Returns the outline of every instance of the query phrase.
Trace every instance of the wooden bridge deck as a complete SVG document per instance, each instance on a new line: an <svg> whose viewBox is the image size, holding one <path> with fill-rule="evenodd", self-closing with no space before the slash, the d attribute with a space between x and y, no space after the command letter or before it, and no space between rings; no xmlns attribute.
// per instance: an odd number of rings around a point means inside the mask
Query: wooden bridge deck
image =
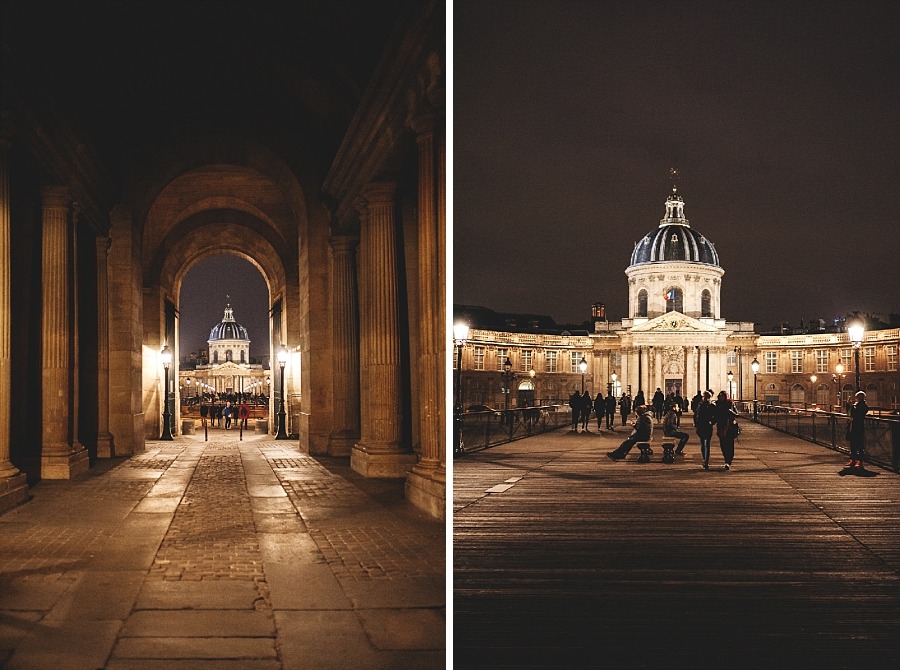
<svg viewBox="0 0 900 670"><path fill-rule="evenodd" d="M621 427L615 435L573 434L563 430L467 455L453 463L453 668L900 668L900 475L871 466L852 473L843 469L844 456L815 445L745 421L732 472L721 472L722 459L714 439L710 471L701 470L698 441L692 431L686 457L670 465L661 463L660 431L655 430L653 463L639 464L635 448L626 461L614 462L604 456L626 437Z"/></svg>

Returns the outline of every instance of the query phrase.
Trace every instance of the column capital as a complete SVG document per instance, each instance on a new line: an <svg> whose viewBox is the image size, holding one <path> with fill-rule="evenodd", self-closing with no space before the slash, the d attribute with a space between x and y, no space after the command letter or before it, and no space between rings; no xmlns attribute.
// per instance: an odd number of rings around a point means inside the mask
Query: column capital
<svg viewBox="0 0 900 670"><path fill-rule="evenodd" d="M366 201L369 205L386 204L393 204L397 188L397 183L392 180L372 182L365 187L362 194Z"/></svg>
<svg viewBox="0 0 900 670"><path fill-rule="evenodd" d="M425 138L434 132L436 114L432 111L425 111L414 115L409 119L408 126L417 136L417 141L421 142Z"/></svg>
<svg viewBox="0 0 900 670"><path fill-rule="evenodd" d="M68 188L64 186L52 185L46 185L41 188L42 205L46 208L63 208L68 209L70 202L70 197Z"/></svg>
<svg viewBox="0 0 900 670"><path fill-rule="evenodd" d="M359 243L359 236L354 234L333 234L329 239L329 243L335 252L351 252Z"/></svg>

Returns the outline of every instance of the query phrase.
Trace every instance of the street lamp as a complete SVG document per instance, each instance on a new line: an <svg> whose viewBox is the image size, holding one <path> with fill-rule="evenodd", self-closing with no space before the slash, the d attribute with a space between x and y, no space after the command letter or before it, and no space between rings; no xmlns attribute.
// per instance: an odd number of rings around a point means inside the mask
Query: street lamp
<svg viewBox="0 0 900 670"><path fill-rule="evenodd" d="M815 384L817 380L817 376L813 373L810 377L812 394L813 394L813 405L815 408L816 404L816 395Z"/></svg>
<svg viewBox="0 0 900 670"><path fill-rule="evenodd" d="M454 447L454 451L462 453L463 449L462 430L462 414L463 408L461 396L462 349L469 333L469 326L465 323L461 322L454 325L454 342L457 348L457 354L455 394L454 419L456 438Z"/></svg>
<svg viewBox="0 0 900 670"><path fill-rule="evenodd" d="M171 428L171 415L169 411L169 370L172 359L172 353L166 344L160 353L160 358L164 367L164 391L163 395L164 401L164 407L162 415L163 421L163 425L160 440L165 440L169 441L173 440Z"/></svg>
<svg viewBox="0 0 900 670"><path fill-rule="evenodd" d="M844 367L840 362L835 366L836 373L833 377L833 382L838 386L838 404L840 408L843 408L843 391Z"/></svg>
<svg viewBox="0 0 900 670"><path fill-rule="evenodd" d="M613 371L610 377L611 381L609 385L608 395L614 394L617 379L617 375L615 371Z"/></svg>
<svg viewBox="0 0 900 670"><path fill-rule="evenodd" d="M585 379L585 375L588 365L584 355L583 355L580 362L579 362L578 366L581 372L582 378L581 390L583 395L584 391Z"/></svg>
<svg viewBox="0 0 900 670"><path fill-rule="evenodd" d="M758 412L757 389L757 374L759 370L760 365L755 356L751 364L751 368L754 375L754 406L753 415L754 421L758 421Z"/></svg>
<svg viewBox="0 0 900 670"><path fill-rule="evenodd" d="M536 407L537 404L536 393L536 388L534 380L536 376L536 372L533 366L528 373L531 381L532 387L532 401Z"/></svg>
<svg viewBox="0 0 900 670"><path fill-rule="evenodd" d="M860 351L865 332L865 325L862 319L857 315L847 321L847 332L854 349L855 374L857 391L861 390L860 383Z"/></svg>
<svg viewBox="0 0 900 670"><path fill-rule="evenodd" d="M507 357L503 365L504 387L504 393L505 397L504 404L504 409L509 411L509 386L511 378L512 363L509 357Z"/></svg>
<svg viewBox="0 0 900 670"><path fill-rule="evenodd" d="M728 388L728 392L729 398L734 399L733 382L734 375L732 371L727 371Z"/></svg>
<svg viewBox="0 0 900 670"><path fill-rule="evenodd" d="M288 351L283 343L279 348L277 354L277 358L280 368L280 398L278 416L279 425L277 433L275 437L275 440L288 439L286 432L286 416L284 398L284 371L288 356Z"/></svg>

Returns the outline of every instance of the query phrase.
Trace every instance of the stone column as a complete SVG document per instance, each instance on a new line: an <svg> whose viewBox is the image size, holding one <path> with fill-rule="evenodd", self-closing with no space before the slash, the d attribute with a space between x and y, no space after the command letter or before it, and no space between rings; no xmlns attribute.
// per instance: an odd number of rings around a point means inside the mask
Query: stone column
<svg viewBox="0 0 900 670"><path fill-rule="evenodd" d="M97 290L97 313L98 317L97 332L98 367L98 419L97 456L101 458L109 458L115 455L113 437L109 430L110 397L109 362L110 353L109 330L109 298L108 257L111 241L108 237L97 237L96 242Z"/></svg>
<svg viewBox="0 0 900 670"><path fill-rule="evenodd" d="M421 447L419 460L406 481L406 497L415 505L428 511L433 516L444 518L446 479L444 464L446 437L445 369L444 360L447 339L444 314L444 257L442 239L443 218L437 213L444 211L441 204L443 179L442 160L439 153L436 170L434 115L423 115L414 120L412 129L416 132L419 152L418 177L418 248L419 362L417 368L421 380L419 404Z"/></svg>
<svg viewBox="0 0 900 670"><path fill-rule="evenodd" d="M66 187L45 187L42 191L43 206L42 257L42 438L41 477L47 479L69 479L88 469L88 453L71 432L73 385L71 352L73 345L69 303L70 293L73 289L69 269L69 195Z"/></svg>
<svg viewBox="0 0 900 670"><path fill-rule="evenodd" d="M360 405L359 326L357 312L358 297L355 260L358 237L350 235L335 235L330 240L333 258L332 322L334 345L334 362L333 388L334 400L333 425L329 440L328 454L332 456L347 456L351 454L353 445L360 436Z"/></svg>
<svg viewBox="0 0 900 670"><path fill-rule="evenodd" d="M10 459L11 393L11 254L8 158L9 143L5 136L0 135L0 512L24 501L27 497L26 476L13 465Z"/></svg>
<svg viewBox="0 0 900 670"><path fill-rule="evenodd" d="M401 445L401 373L400 360L398 262L396 243L396 210L394 201L396 186L395 182L374 182L365 189L366 215L361 227L360 253L362 258L360 283L361 315L361 349L365 358L361 370L361 435L351 454L351 468L368 477L403 477L416 461L415 455Z"/></svg>

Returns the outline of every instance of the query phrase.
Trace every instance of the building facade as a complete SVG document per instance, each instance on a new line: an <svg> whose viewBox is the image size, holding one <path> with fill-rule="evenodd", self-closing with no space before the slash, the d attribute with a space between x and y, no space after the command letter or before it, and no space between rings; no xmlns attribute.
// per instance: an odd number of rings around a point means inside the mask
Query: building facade
<svg viewBox="0 0 900 670"><path fill-rule="evenodd" d="M725 390L733 399L794 406L840 407L855 391L855 352L846 332L775 336L757 334L752 322L727 321L722 315L721 289L724 272L713 242L691 227L684 213L684 201L674 186L658 227L637 241L626 271L630 314L619 322L606 321L603 305L594 305L591 329L541 329L537 319L519 319L521 327L478 327L484 309L455 306L454 319L470 323L469 337L461 346L460 404L464 407L480 404L500 409L534 403L547 404L566 403L572 391L635 396L642 390L648 402L657 388L690 397L702 390ZM890 411L900 409L900 371L898 367L899 328L866 331L860 350L860 387L867 392L868 405ZM752 361L759 362L758 374L753 374ZM507 358L512 366L508 373L504 368ZM582 374L580 361L587 363Z"/></svg>

